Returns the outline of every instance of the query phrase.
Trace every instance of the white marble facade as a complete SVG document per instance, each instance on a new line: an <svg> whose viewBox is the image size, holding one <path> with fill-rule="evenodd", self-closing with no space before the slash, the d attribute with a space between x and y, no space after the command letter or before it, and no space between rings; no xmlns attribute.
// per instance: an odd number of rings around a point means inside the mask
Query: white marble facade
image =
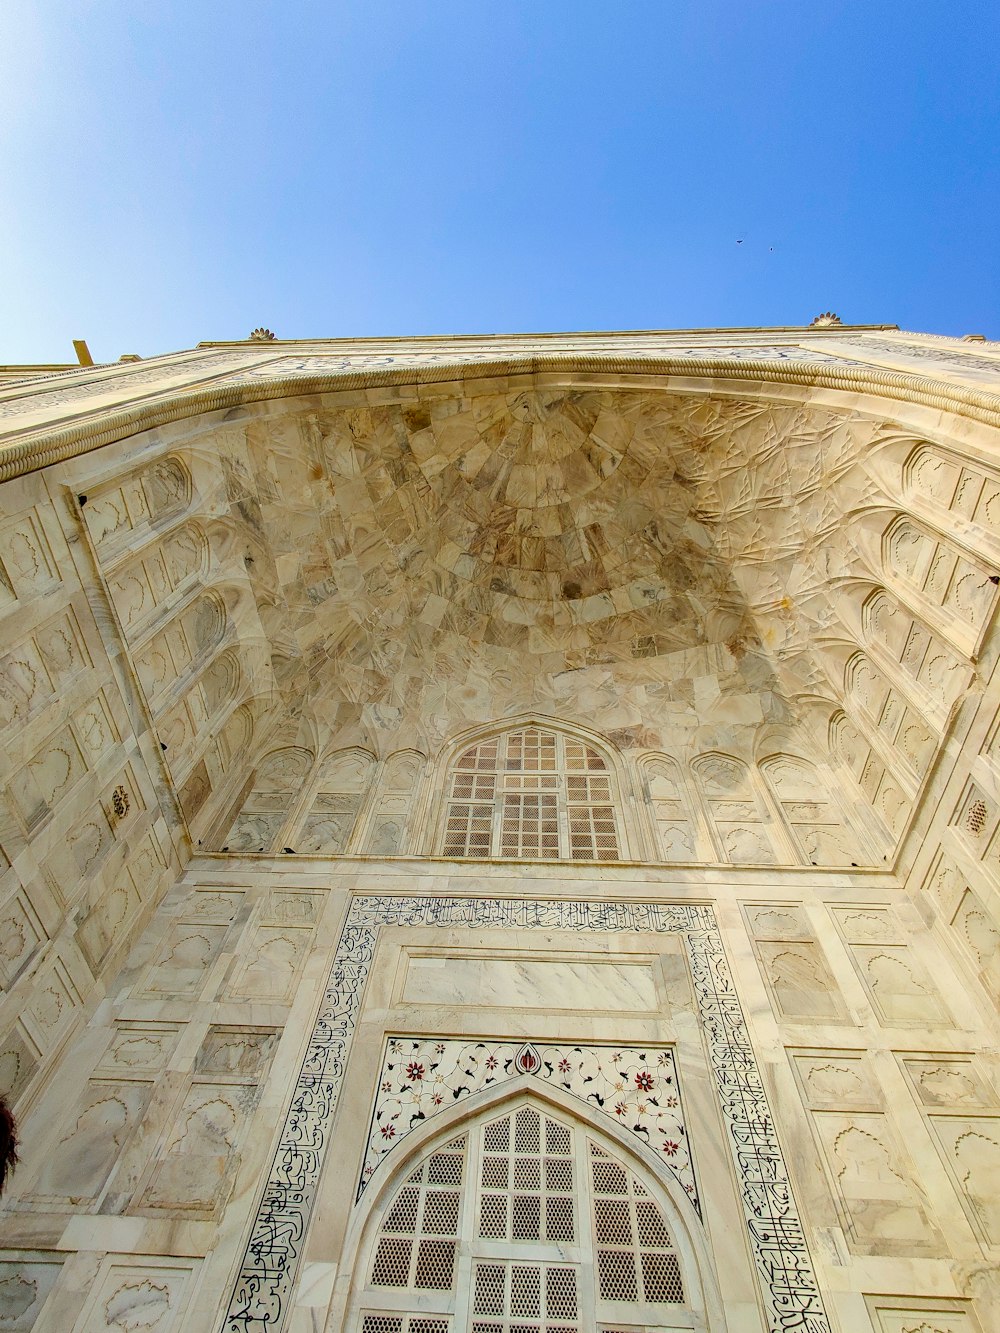
<svg viewBox="0 0 1000 1333"><path fill-rule="evenodd" d="M0 1330L275 1333L527 1333L688 1328L743 1333L986 1333L1000 1325L1000 713L995 616L1000 576L1000 345L836 325L798 330L211 344L144 362L0 380L0 659L0 1088L19 1114L24 1150L0 1212Z"/></svg>

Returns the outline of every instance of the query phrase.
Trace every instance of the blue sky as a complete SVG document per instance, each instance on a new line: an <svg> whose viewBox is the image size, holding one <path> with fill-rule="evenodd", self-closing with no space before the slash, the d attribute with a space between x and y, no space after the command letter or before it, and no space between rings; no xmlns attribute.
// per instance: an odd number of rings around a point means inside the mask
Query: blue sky
<svg viewBox="0 0 1000 1333"><path fill-rule="evenodd" d="M263 322L283 337L798 324L829 308L851 322L893 322L909 329L1000 337L1000 41L1000 7L988 0L658 0L544 0L308 3L303 0L0 0L0 362L72 360L71 338L86 337L97 359L174 350L207 338L242 338Z"/></svg>

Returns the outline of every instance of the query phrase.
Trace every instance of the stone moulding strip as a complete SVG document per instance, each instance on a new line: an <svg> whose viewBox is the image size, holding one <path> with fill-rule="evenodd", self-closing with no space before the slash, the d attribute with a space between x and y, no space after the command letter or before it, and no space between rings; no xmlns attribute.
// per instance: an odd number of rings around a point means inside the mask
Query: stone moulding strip
<svg viewBox="0 0 1000 1333"><path fill-rule="evenodd" d="M737 1181L768 1333L831 1333L742 1009L733 984L713 907L703 905L477 898L365 896L354 899L346 919L316 1019L240 1263L222 1327L223 1333L278 1333L290 1315L297 1272L302 1256L364 989L382 926L564 930L582 933L677 933L685 938L695 994Z"/></svg>
<svg viewBox="0 0 1000 1333"><path fill-rule="evenodd" d="M925 376L867 366L747 357L610 356L552 353L462 362L460 355L444 363L311 373L289 373L252 382L168 391L162 399L131 408L122 408L53 430L35 430L20 436L12 432L0 446L0 482L61 462L141 432L188 417L258 402L327 392L489 378L505 375L559 373L677 376L686 379L750 381L872 393L890 401L912 402L965 417L993 427L1000 427L1000 395L966 386L948 384ZM228 375L244 373L230 368Z"/></svg>

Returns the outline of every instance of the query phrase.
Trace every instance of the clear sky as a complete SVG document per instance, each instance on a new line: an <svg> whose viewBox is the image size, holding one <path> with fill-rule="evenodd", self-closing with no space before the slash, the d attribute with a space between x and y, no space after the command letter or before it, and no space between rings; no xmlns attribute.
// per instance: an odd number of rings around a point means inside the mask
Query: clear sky
<svg viewBox="0 0 1000 1333"><path fill-rule="evenodd" d="M0 0L0 362L72 360L71 338L86 337L97 360L175 350L203 339L241 338L263 323L283 337L800 324L831 308L847 322L891 322L915 330L1000 337L1000 5L991 0L372 0Z"/></svg>

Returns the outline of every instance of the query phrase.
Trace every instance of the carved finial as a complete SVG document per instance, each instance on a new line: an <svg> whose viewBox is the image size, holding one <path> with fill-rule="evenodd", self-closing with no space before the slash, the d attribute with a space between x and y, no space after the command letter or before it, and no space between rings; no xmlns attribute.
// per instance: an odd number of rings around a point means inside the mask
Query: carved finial
<svg viewBox="0 0 1000 1333"><path fill-rule="evenodd" d="M836 313L828 311L820 314L814 318L809 327L829 327L843 324L840 318Z"/></svg>
<svg viewBox="0 0 1000 1333"><path fill-rule="evenodd" d="M265 342L275 340L276 335L268 328L260 327L253 330L249 337L248 341L254 341Z"/></svg>

